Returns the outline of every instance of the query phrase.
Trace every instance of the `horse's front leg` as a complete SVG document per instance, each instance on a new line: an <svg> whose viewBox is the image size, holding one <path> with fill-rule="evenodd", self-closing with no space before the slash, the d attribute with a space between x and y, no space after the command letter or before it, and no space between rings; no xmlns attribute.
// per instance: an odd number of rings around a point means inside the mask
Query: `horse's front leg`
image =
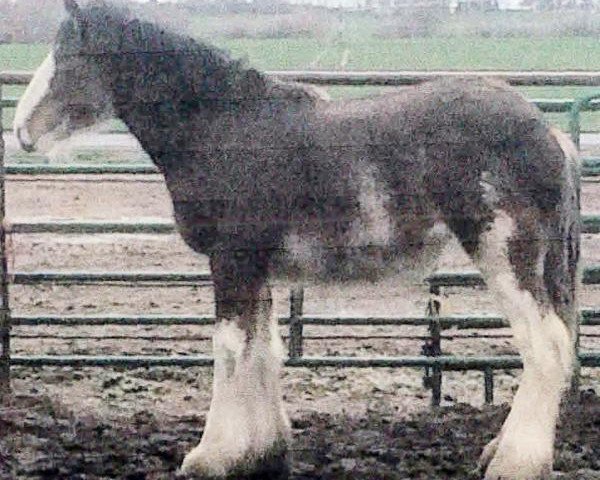
<svg viewBox="0 0 600 480"><path fill-rule="evenodd" d="M289 422L284 411L280 383L283 347L272 311L271 292L266 282L253 266L248 269L230 263L228 269L223 270L223 261L212 261L212 271L215 284L217 323L213 339L214 358L215 362L212 400L201 443L185 457L182 467L182 472L195 478L235 478L239 479L260 478L283 478L288 475L287 449L290 433Z"/></svg>

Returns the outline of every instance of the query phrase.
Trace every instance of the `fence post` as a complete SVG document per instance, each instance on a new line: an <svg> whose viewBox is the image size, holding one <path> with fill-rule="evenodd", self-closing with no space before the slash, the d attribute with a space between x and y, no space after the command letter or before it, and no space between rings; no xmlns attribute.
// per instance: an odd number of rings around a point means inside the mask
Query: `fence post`
<svg viewBox="0 0 600 480"><path fill-rule="evenodd" d="M430 285L429 291L430 297L427 307L427 315L430 319L429 327L430 337L422 349L425 356L437 356L441 355L441 326L439 320L439 316L441 307L441 303L439 297L441 288L437 285ZM431 376L426 368L426 380L425 385L430 386L432 391L431 404L434 408L440 406L441 402L442 374L442 368L435 364L431 369Z"/></svg>
<svg viewBox="0 0 600 480"><path fill-rule="evenodd" d="M590 103L594 100L600 98L600 93L594 93L594 94L576 98L569 113L569 131L571 138L579 151L580 147L581 125L581 112L590 109Z"/></svg>
<svg viewBox="0 0 600 480"><path fill-rule="evenodd" d="M303 287L293 287L290 291L290 313L289 336L289 355L290 359L295 359L303 357L303 322L302 318L303 314L303 309L304 291Z"/></svg>
<svg viewBox="0 0 600 480"><path fill-rule="evenodd" d="M581 375L580 348L580 344L581 312L577 311L577 321L573 328L573 336L575 357L574 364L573 373L571 381L570 390L571 399L577 400L579 398L579 394Z"/></svg>
<svg viewBox="0 0 600 480"><path fill-rule="evenodd" d="M600 93L596 93L575 99L569 114L569 129L571 137L576 146L578 151L580 150L581 124L581 112L590 109L590 104L592 101L600 98ZM575 363L570 388L570 395L575 399L579 398L579 394L581 369L581 365L579 357L580 349L580 333L581 313L578 312L576 322L571 333L573 334L575 357Z"/></svg>
<svg viewBox="0 0 600 480"><path fill-rule="evenodd" d="M494 398L494 375L492 367L486 367L484 370L484 394L485 404L489 405L493 404Z"/></svg>
<svg viewBox="0 0 600 480"><path fill-rule="evenodd" d="M0 105L0 343L1 347L0 356L0 400L4 400L11 392L10 375L10 338L11 318L9 306L8 280L6 242L5 193L5 145L3 135L3 122L2 108ZM2 98L2 85L0 85L0 101Z"/></svg>

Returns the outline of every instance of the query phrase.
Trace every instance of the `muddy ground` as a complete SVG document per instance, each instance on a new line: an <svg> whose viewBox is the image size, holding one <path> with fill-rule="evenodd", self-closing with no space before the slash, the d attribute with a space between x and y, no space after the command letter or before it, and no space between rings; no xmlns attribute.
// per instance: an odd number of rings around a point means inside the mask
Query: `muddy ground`
<svg viewBox="0 0 600 480"><path fill-rule="evenodd" d="M0 407L0 479L170 479L186 451L199 440L210 399L211 371L203 368L100 369L94 368L13 368L14 403ZM430 392L423 387L423 369L296 369L283 371L284 398L294 424L293 473L294 479L467 479L482 448L499 429L518 381L518 371L495 372L495 406L483 406L483 378L480 372L445 372L442 409L435 412L429 408ZM114 219L170 218L171 211L165 187L157 176L111 176L107 177L41 178L12 177L7 188L8 214L11 219ZM174 235L36 235L12 235L9 239L11 269L21 271L145 271L207 271L206 259L195 255ZM11 298L14 314L213 314L212 291L199 286L153 287L113 285L78 286L12 286ZM13 354L210 354L211 327L22 327L13 328ZM396 315L423 314L428 297L425 285L417 280L400 286L389 280L376 285L314 286L306 289L305 313L329 315ZM310 327L305 327L307 355L419 355L427 332L423 328L357 327ZM555 469L581 479L596 479L600 401L592 392L600 390L600 370L582 370L583 403L575 405L560 430ZM515 354L506 330L476 331L452 329L444 332L443 353L466 355ZM494 303L484 290L448 289L443 300L443 313L498 312ZM584 211L600 212L600 185L591 182L584 187ZM467 259L451 245L440 263L443 269L471 268ZM600 239L588 235L584 240L585 262L600 263ZM582 350L599 350L598 329L584 328ZM276 312L281 315L288 313L287 286L275 288ZM600 306L599 288L584 288L582 306Z"/></svg>
<svg viewBox="0 0 600 480"><path fill-rule="evenodd" d="M508 411L506 406L477 409L465 403L434 411L423 411L409 419L400 419L373 410L364 415L317 413L295 415L292 421L294 435L291 480L324 479L419 479L477 479L476 464L481 449L499 428ZM0 426L5 434L0 444L1 476L8 479L99 479L156 480L173 478L186 450L195 444L202 430L203 419L197 415L163 419L151 411L139 412L118 421L96 416L93 412L76 416L65 410L63 406L43 397L24 397L16 397L13 404L0 409ZM600 448L597 441L600 424L600 399L588 391L562 420L556 448L555 468L559 471L569 471L568 475L557 474L556 478L591 480L599 478L593 471L600 469Z"/></svg>

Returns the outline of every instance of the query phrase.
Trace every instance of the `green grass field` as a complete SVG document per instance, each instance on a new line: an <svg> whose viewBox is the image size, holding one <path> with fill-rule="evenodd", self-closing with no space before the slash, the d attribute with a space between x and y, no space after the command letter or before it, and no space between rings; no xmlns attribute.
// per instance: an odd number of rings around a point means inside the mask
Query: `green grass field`
<svg viewBox="0 0 600 480"><path fill-rule="evenodd" d="M465 37L461 38L444 38L384 39L369 38L365 41L352 43L346 41L326 42L318 39L302 38L276 39L234 39L216 38L213 43L231 52L234 57L247 59L248 63L260 69L339 69L343 56L347 56L346 69L363 70L428 70L447 69L458 70L467 69L484 70L488 69L513 70L600 70L600 41L590 37L532 39L522 38L495 39ZM0 46L0 70L32 70L41 62L48 49L46 45L29 45L11 44Z"/></svg>
<svg viewBox="0 0 600 480"><path fill-rule="evenodd" d="M463 37L443 38L381 39L370 34L371 23L358 21L353 29L346 25L345 30L321 38L237 39L215 36L213 43L230 52L234 57L245 59L248 64L264 70L310 69L387 70L434 70L441 69L460 70L464 69L481 70L600 70L600 42L594 37L538 38L501 38ZM48 52L48 45L0 45L0 70L34 70ZM562 88L537 87L522 89L528 98L571 98L592 92L598 89L568 87ZM344 88L334 87L329 90L334 98L366 95L382 90L374 88ZM600 130L600 115L585 115L584 129ZM4 87L4 96L17 96L22 89L14 87ZM210 19L204 18L194 28L198 31L205 31ZM564 115L552 115L551 120L565 126ZM13 113L8 111L5 116L5 125L9 124Z"/></svg>

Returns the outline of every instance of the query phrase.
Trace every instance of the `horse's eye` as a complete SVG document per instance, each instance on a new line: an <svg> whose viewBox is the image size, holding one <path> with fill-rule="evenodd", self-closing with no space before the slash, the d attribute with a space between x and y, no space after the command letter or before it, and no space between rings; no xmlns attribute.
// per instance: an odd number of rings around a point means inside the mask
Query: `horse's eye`
<svg viewBox="0 0 600 480"><path fill-rule="evenodd" d="M85 105L77 104L73 104L75 105L70 105L69 114L72 120L78 123L78 124L91 122L93 119L93 114L92 110L89 106Z"/></svg>

